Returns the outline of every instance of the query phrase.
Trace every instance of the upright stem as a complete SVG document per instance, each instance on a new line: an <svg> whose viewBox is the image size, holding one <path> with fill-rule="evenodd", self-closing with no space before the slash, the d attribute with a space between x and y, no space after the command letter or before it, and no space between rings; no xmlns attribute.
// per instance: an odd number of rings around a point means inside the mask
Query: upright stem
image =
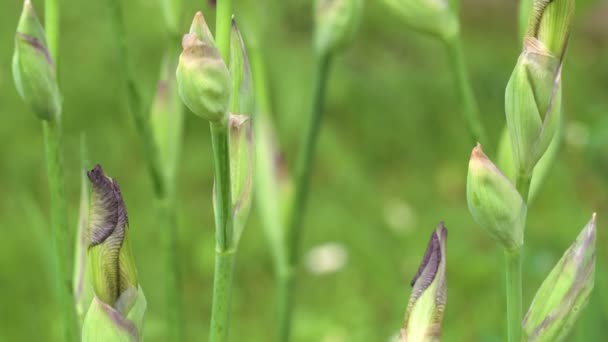
<svg viewBox="0 0 608 342"><path fill-rule="evenodd" d="M507 304L507 316L508 338L508 342L520 342L522 339L522 274L521 269L522 263L521 250L514 251L505 251L506 267L506 282Z"/></svg>
<svg viewBox="0 0 608 342"><path fill-rule="evenodd" d="M213 292L212 313L209 342L228 341L229 331L230 314L233 272L235 260L235 250L228 250L224 251L216 250L215 259L215 266Z"/></svg>
<svg viewBox="0 0 608 342"><path fill-rule="evenodd" d="M214 278L213 298L210 329L210 341L215 342L219 341L223 342L228 340L234 260L236 252L233 239L232 218L232 200L231 189L228 123L224 122L210 124L214 161L214 191L216 248ZM231 11L231 0L218 0L216 16L216 43L225 62L229 61L230 51Z"/></svg>
<svg viewBox="0 0 608 342"><path fill-rule="evenodd" d="M54 250L55 280L56 297L60 305L63 318L65 341L74 342L79 340L76 311L74 300L72 293L72 282L71 275L68 271L70 269L70 260L68 254L68 237L67 210L64 189L63 167L61 147L61 130L59 118L49 121L43 121L43 126L45 143L48 179L50 194L51 214Z"/></svg>
<svg viewBox="0 0 608 342"><path fill-rule="evenodd" d="M485 145L490 144L486 138L482 123L479 116L479 111L468 75L462 47L462 44L459 33L445 39L448 56L455 79L457 90L458 88L463 113L467 122L470 132L474 140Z"/></svg>
<svg viewBox="0 0 608 342"><path fill-rule="evenodd" d="M528 203L528 199L532 176L528 174L520 172L519 172L516 179L516 187L522 198L526 203Z"/></svg>
<svg viewBox="0 0 608 342"><path fill-rule="evenodd" d="M45 0L45 30L47 41L49 51L56 65L58 65L59 36L59 0Z"/></svg>
<svg viewBox="0 0 608 342"><path fill-rule="evenodd" d="M288 263L287 271L279 277L279 296L279 311L282 316L280 319L279 334L281 341L289 341L290 337L293 310L295 286L295 276L299 258L299 248L302 232L302 226L309 189L309 185L313 159L323 116L326 87L331 63L331 55L325 54L317 56L316 64L312 108L302 147L296 167L295 180L295 196L290 209L287 234Z"/></svg>

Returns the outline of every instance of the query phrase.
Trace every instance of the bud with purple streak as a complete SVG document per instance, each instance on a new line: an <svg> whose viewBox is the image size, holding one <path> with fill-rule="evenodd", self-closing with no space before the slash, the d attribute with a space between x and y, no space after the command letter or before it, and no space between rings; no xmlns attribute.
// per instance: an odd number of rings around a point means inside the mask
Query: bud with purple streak
<svg viewBox="0 0 608 342"><path fill-rule="evenodd" d="M403 328L401 329L400 342L427 341L440 341L442 330L441 326L447 301L446 261L447 229L441 221L432 234L421 264L412 282L412 292L408 305Z"/></svg>
<svg viewBox="0 0 608 342"><path fill-rule="evenodd" d="M95 297L86 315L83 325L82 338L84 342L119 341L138 341L142 339L143 317L147 306L145 297L139 285L133 256L130 245L127 213L119 187L116 181L106 176L101 167L98 165L87 174L91 184L91 197L87 236L88 240L88 258Z"/></svg>

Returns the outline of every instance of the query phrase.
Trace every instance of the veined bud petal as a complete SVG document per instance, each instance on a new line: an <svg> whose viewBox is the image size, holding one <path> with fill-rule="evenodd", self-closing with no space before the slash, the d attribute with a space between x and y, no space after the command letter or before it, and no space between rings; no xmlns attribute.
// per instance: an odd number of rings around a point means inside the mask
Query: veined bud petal
<svg viewBox="0 0 608 342"><path fill-rule="evenodd" d="M201 12L196 12L189 34L184 35L182 42L183 51L180 56L176 73L179 92L183 102L187 105L192 112L212 122L218 123L227 120L231 90L230 74L226 65L223 60Z"/></svg>
<svg viewBox="0 0 608 342"><path fill-rule="evenodd" d="M143 340L143 322L145 311L147 307L147 301L141 288L136 289L131 288L121 295L120 301L127 305L120 305L131 308L126 312L122 312L118 309L113 307L102 301L98 297L94 298L88 310L83 324L82 333L82 342L104 342L109 341L132 342L137 342Z"/></svg>
<svg viewBox="0 0 608 342"><path fill-rule="evenodd" d="M255 154L252 121L250 117L243 115L237 115L231 114L229 122L230 137L229 139L230 159L233 212L233 223L237 242L238 241L244 228L249 215L253 196L253 178L254 156Z"/></svg>
<svg viewBox="0 0 608 342"><path fill-rule="evenodd" d="M517 172L530 175L536 164L546 151L558 128L561 112L561 61L551 53L541 41L528 37L525 41L524 49L512 74L506 89L505 100L506 119L512 146Z"/></svg>
<svg viewBox="0 0 608 342"><path fill-rule="evenodd" d="M479 143L472 151L468 172L467 183L467 201L470 213L478 224L488 231L490 235L506 249L513 250L519 249L523 244L523 233L527 209L525 202L511 182L488 158L484 153Z"/></svg>
<svg viewBox="0 0 608 342"><path fill-rule="evenodd" d="M596 215L594 214L591 220L584 228L577 238L543 282L536 294L530 307L523 321L523 328L528 341L560 341L565 339L583 308L587 303L594 284L595 262L596 226Z"/></svg>
<svg viewBox="0 0 608 342"><path fill-rule="evenodd" d="M457 34L459 29L458 17L453 13L449 7L448 0L383 0L383 2L403 19L406 25L415 30L434 35L442 38L447 39Z"/></svg>
<svg viewBox="0 0 608 342"><path fill-rule="evenodd" d="M432 234L423 259L419 268L412 282L412 292L408 305L404 323L400 336L400 342L425 341L440 341L442 330L441 326L447 300L446 261L447 229L441 221Z"/></svg>
<svg viewBox="0 0 608 342"><path fill-rule="evenodd" d="M318 54L321 55L334 52L347 46L354 38L359 26L363 7L363 0L316 0L314 11L315 32L314 36L315 44L315 48Z"/></svg>
<svg viewBox="0 0 608 342"><path fill-rule="evenodd" d="M121 296L128 290L138 288L137 273L128 237L128 222L127 213L118 184L112 179L106 176L99 164L94 169L88 172L88 177L91 183L91 199L88 236L89 243L88 248L89 259L94 292L97 298L111 307L118 308ZM128 311L126 307L123 311Z"/></svg>
<svg viewBox="0 0 608 342"><path fill-rule="evenodd" d="M552 54L562 60L567 46L575 10L575 0L534 0L533 8L529 20L527 36L536 38L544 44Z"/></svg>
<svg viewBox="0 0 608 342"><path fill-rule="evenodd" d="M51 120L57 117L61 110L61 97L56 79L55 66L47 46L46 37L44 30L38 19L30 1L25 0L22 13L19 21L15 38L15 48L12 63L13 76L18 93L40 119Z"/></svg>

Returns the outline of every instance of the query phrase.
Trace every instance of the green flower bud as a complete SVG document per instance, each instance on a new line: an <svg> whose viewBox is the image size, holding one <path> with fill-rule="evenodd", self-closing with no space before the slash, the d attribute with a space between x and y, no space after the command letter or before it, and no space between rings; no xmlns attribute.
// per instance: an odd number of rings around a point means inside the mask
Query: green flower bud
<svg viewBox="0 0 608 342"><path fill-rule="evenodd" d="M314 9L315 17L315 30L314 39L316 52L320 55L334 52L343 48L349 44L353 40L358 29L362 12L363 4L363 0L316 0Z"/></svg>
<svg viewBox="0 0 608 342"><path fill-rule="evenodd" d="M444 39L447 39L457 34L459 29L458 18L451 10L449 6L448 0L382 0L389 8L400 16L404 20L405 24L415 30L435 35Z"/></svg>
<svg viewBox="0 0 608 342"><path fill-rule="evenodd" d="M229 139L231 179L233 208L233 226L235 231L236 241L238 241L247 221L251 206L252 200L253 182L254 152L253 128L251 118L243 115L236 115L230 114L229 129L230 135Z"/></svg>
<svg viewBox="0 0 608 342"><path fill-rule="evenodd" d="M536 38L545 45L552 55L556 56L562 61L567 46L575 10L575 0L534 0L534 4L529 19L527 36Z"/></svg>
<svg viewBox="0 0 608 342"><path fill-rule="evenodd" d="M231 40L230 71L231 71L233 87L231 105L231 112L240 114L230 114L229 123L229 141L231 178L233 209L233 225L237 242L239 240L248 218L252 202L254 155L254 140L252 115L254 111L254 92L250 64L242 37L233 17L232 23Z"/></svg>
<svg viewBox="0 0 608 342"><path fill-rule="evenodd" d="M517 250L523 245L523 237L527 208L525 203L516 189L508 178L492 163L484 153L479 143L472 151L468 172L467 183L467 201L470 213L478 224L488 231L492 238L501 244L506 250Z"/></svg>
<svg viewBox="0 0 608 342"><path fill-rule="evenodd" d="M523 328L528 341L560 341L566 338L582 309L587 303L594 284L595 262L596 226L596 215L594 214L591 220L584 228L577 238L543 282L536 294L530 307L523 321Z"/></svg>
<svg viewBox="0 0 608 342"><path fill-rule="evenodd" d="M166 183L172 186L175 182L176 172L181 148L183 124L183 107L178 92L175 74L175 64L174 57L167 55L163 60L160 78L158 83L156 95L152 106L150 120L156 145L158 147L160 163L164 170L164 175L168 180Z"/></svg>
<svg viewBox="0 0 608 342"><path fill-rule="evenodd" d="M88 248L90 271L95 297L87 312L83 325L82 338L84 342L122 341L140 341L143 330L143 318L147 305L145 297L138 283L135 265L128 237L128 220L126 210L118 184L112 179L105 175L101 167L98 165L87 174L91 184L91 195L88 236L89 243Z"/></svg>
<svg viewBox="0 0 608 342"><path fill-rule="evenodd" d="M412 282L412 291L406 312L404 325L401 331L400 338L401 342L414 341L440 341L442 330L441 326L447 301L446 258L447 229L441 221L432 234L421 264Z"/></svg>
<svg viewBox="0 0 608 342"><path fill-rule="evenodd" d="M235 19L233 18L232 22L231 37L230 72L232 79L232 83L231 112L251 116L255 110L254 101L254 95L253 82L250 65L244 42L239 30Z"/></svg>
<svg viewBox="0 0 608 342"><path fill-rule="evenodd" d="M41 120L52 120L59 116L61 109L61 96L57 84L54 63L48 49L44 30L37 17L30 1L25 0L22 13L19 21L15 38L15 49L12 62L13 76L18 93Z"/></svg>
<svg viewBox="0 0 608 342"><path fill-rule="evenodd" d="M88 249L93 287L96 297L110 306L115 307L123 293L129 289L138 289L137 273L128 237L128 220L126 210L118 184L112 179L105 175L99 164L94 169L88 172L88 177L91 183L91 195L88 236L89 244Z"/></svg>
<svg viewBox="0 0 608 342"><path fill-rule="evenodd" d="M82 342L105 342L109 341L118 342L138 342L143 340L143 318L148 304L141 288L136 289L130 288L121 295L120 303L120 307L131 307L126 313L109 305L98 298L94 298L85 318L82 331Z"/></svg>
<svg viewBox="0 0 608 342"><path fill-rule="evenodd" d="M531 174L536 164L546 151L558 128L561 112L561 61L551 53L541 41L528 37L525 41L525 46L506 88L505 105L507 124L511 140L513 154L517 172L527 175Z"/></svg>
<svg viewBox="0 0 608 342"><path fill-rule="evenodd" d="M212 122L219 123L227 120L231 91L230 75L227 67L223 60L201 12L196 12L189 34L184 35L182 42L183 51L180 56L176 74L179 93L183 101L192 112Z"/></svg>

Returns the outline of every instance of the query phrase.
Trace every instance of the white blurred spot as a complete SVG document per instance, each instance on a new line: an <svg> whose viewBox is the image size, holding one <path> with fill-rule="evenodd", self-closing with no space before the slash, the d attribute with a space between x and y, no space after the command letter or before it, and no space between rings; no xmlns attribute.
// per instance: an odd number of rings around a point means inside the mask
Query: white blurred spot
<svg viewBox="0 0 608 342"><path fill-rule="evenodd" d="M323 342L345 342L350 340L347 333L345 329L341 328L336 328L326 333L321 340Z"/></svg>
<svg viewBox="0 0 608 342"><path fill-rule="evenodd" d="M575 121L567 123L565 134L565 140L567 144L574 147L581 148L587 145L589 138L589 130L587 126L583 123Z"/></svg>
<svg viewBox="0 0 608 342"><path fill-rule="evenodd" d="M405 201L401 199L392 199L387 202L384 207L384 217L387 225L392 231L398 234L402 234L411 233L415 227L416 219L416 214L410 205Z"/></svg>
<svg viewBox="0 0 608 342"><path fill-rule="evenodd" d="M338 271L346 265L348 257L348 253L345 247L338 243L326 243L313 248L306 254L305 263L307 268L311 273L319 275L333 273Z"/></svg>

